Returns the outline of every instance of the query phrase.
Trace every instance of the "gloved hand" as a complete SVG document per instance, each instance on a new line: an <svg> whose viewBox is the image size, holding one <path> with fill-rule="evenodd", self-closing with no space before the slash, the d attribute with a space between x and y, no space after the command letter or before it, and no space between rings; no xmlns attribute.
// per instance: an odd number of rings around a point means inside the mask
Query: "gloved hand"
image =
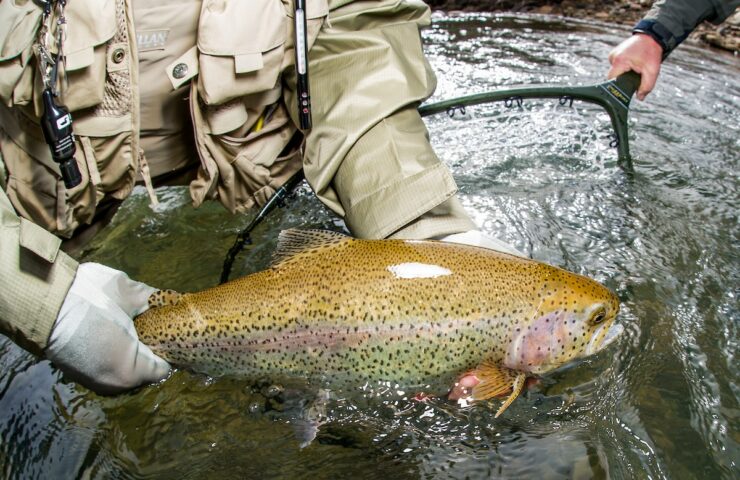
<svg viewBox="0 0 740 480"><path fill-rule="evenodd" d="M525 258L528 257L508 244L478 230L469 230L471 231L453 234L438 238L441 241L463 244L482 247Z"/></svg>
<svg viewBox="0 0 740 480"><path fill-rule="evenodd" d="M96 263L84 263L79 265L75 278L62 306L52 331L46 351L47 358L74 380L98 393L112 394L136 387L144 383L157 381L167 376L170 370L169 364L157 356L145 345L139 342L132 318L148 309L147 299L156 289L132 280L124 273Z"/></svg>
<svg viewBox="0 0 740 480"><path fill-rule="evenodd" d="M663 49L653 38L648 35L637 33L623 41L609 53L608 57L611 67L607 75L610 80L622 74L631 70L641 74L641 83L635 96L642 101L652 91L657 81L662 61Z"/></svg>

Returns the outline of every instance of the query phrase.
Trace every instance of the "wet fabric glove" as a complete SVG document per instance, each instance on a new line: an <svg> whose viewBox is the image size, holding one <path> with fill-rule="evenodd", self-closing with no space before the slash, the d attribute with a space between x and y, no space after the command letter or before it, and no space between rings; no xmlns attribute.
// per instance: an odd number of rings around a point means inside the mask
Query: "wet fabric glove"
<svg viewBox="0 0 740 480"><path fill-rule="evenodd" d="M525 258L528 257L508 244L478 230L470 230L470 231L448 235L438 239L442 241L482 247L506 253Z"/></svg>
<svg viewBox="0 0 740 480"><path fill-rule="evenodd" d="M136 387L144 383L157 381L167 376L170 370L169 364L157 356L145 345L139 342L132 318L148 309L147 299L156 289L132 280L124 273L96 263L82 263L79 267L75 278L62 306L52 331L46 353L48 359L74 380L98 393L112 394Z"/></svg>

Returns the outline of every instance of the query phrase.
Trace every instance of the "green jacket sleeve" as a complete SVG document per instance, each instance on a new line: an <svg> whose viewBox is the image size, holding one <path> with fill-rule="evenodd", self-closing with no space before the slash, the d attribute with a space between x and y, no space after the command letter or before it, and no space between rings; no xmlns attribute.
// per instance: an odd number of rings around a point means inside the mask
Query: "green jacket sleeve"
<svg viewBox="0 0 740 480"><path fill-rule="evenodd" d="M78 263L60 250L61 240L35 224L17 215L4 191L0 189L0 331L27 350L38 355L42 354L59 311L74 278Z"/></svg>
<svg viewBox="0 0 740 480"><path fill-rule="evenodd" d="M654 38L664 49L664 58L684 40L703 20L718 24L728 18L740 4L740 0L657 0L647 14L634 28L633 32L647 34Z"/></svg>

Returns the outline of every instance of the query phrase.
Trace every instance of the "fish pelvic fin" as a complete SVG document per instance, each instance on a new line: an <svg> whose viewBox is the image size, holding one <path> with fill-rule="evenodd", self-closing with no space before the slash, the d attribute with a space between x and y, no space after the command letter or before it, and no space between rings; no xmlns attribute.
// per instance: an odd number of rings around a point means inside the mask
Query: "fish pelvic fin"
<svg viewBox="0 0 740 480"><path fill-rule="evenodd" d="M179 302L183 295L180 293L170 289L166 289L164 290L158 290L153 293L149 296L148 301L149 308L157 308L167 306L175 305Z"/></svg>
<svg viewBox="0 0 740 480"><path fill-rule="evenodd" d="M342 233L325 230L313 229L302 230L300 229L288 229L283 231L279 234L277 247L272 258L272 266L275 266L301 253L311 250L334 245L352 240L352 238Z"/></svg>
<svg viewBox="0 0 740 480"><path fill-rule="evenodd" d="M291 426L294 434L299 443L299 448L302 449L310 445L316 437L320 427L327 419L327 407L330 397L330 391L320 388L312 399L292 399L288 401L292 403L297 402L299 411L296 417L290 421Z"/></svg>
<svg viewBox="0 0 740 480"><path fill-rule="evenodd" d="M526 374L487 361L482 363L473 373L480 382L472 388L472 398L477 401L510 394L494 417L498 417L518 396L521 392L525 384Z"/></svg>

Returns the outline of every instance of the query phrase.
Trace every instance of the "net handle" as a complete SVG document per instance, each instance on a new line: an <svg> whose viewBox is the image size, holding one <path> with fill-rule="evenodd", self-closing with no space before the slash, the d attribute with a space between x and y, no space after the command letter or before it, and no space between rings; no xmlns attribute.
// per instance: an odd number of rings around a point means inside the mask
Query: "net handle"
<svg viewBox="0 0 740 480"><path fill-rule="evenodd" d="M628 117L630 102L640 83L640 74L630 71L614 79L598 84L583 86L534 85L509 88L470 95L463 96L420 106L419 111L422 117L444 112L464 111L464 107L499 101L506 101L508 106L514 104L521 106L521 100L525 98L559 98L562 104L574 99L596 104L604 108L609 115L616 137L615 141L618 152L618 162L623 167L632 170L632 161L629 149L628 126Z"/></svg>

